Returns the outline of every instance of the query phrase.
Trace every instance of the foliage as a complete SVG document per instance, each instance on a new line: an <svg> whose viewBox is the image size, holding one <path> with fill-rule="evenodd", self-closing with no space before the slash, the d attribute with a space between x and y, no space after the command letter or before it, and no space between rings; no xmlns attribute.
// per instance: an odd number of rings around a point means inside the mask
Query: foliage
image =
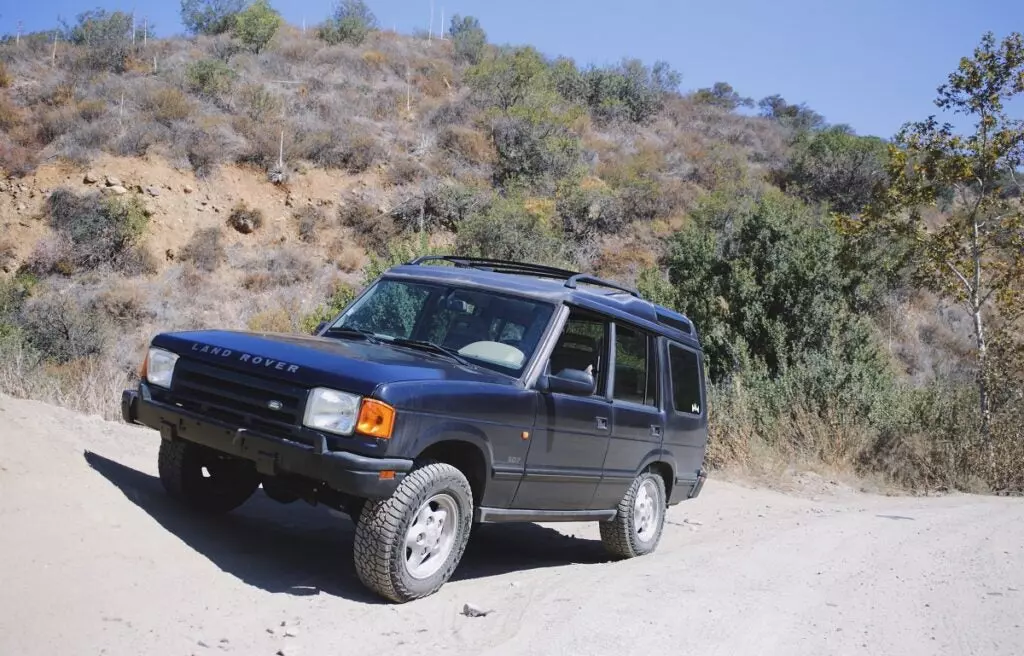
<svg viewBox="0 0 1024 656"><path fill-rule="evenodd" d="M235 16L231 26L231 34L236 39L246 48L257 54L266 48L278 30L283 21L279 13L273 9L268 0L256 0Z"/></svg>
<svg viewBox="0 0 1024 656"><path fill-rule="evenodd" d="M736 200L724 195L714 195L695 212L695 225L674 237L668 261L670 280L675 289L676 305L701 327L712 380L720 381L743 369L763 369L770 376L775 376L809 356L842 346L836 357L845 363L874 362L867 325L859 321L851 310L847 294L849 278L843 267L841 236L823 218L798 201L771 190L756 198Z"/></svg>
<svg viewBox="0 0 1024 656"><path fill-rule="evenodd" d="M890 149L886 186L878 191L860 220L846 219L842 225L853 233L872 232L911 239L919 256L919 278L923 283L963 305L973 319L981 432L987 450L990 473L995 467L995 449L990 435L995 364L989 358L989 342L995 340L1012 352L1021 344L1015 335L997 330L1014 331L1014 321L1024 316L1024 213L1019 202L1002 192L1001 184L1024 163L1024 126L1007 115L1005 106L1024 92L1024 38L1014 32L998 44L990 32L983 37L972 58L966 57L938 90L937 107L976 119L974 134L956 135L951 124L938 122L934 117L904 125ZM935 204L947 189L955 193L949 215L939 222L926 221L922 212ZM1024 381L1017 380L1018 390L1024 389Z"/></svg>
<svg viewBox="0 0 1024 656"><path fill-rule="evenodd" d="M246 0L182 0L180 12L182 23L190 33L213 35L229 32L232 28L234 19L246 7Z"/></svg>
<svg viewBox="0 0 1024 656"><path fill-rule="evenodd" d="M192 263L197 269L208 272L216 271L226 259L226 253L224 248L222 230L218 227L210 227L197 230L192 236L189 241L182 249L180 255L181 260Z"/></svg>
<svg viewBox="0 0 1024 656"><path fill-rule="evenodd" d="M213 59L203 59L188 64L185 70L186 83L190 92L210 98L215 98L230 91L237 74L222 61Z"/></svg>
<svg viewBox="0 0 1024 656"><path fill-rule="evenodd" d="M341 312L356 296L356 289L343 283L335 291L326 302L311 313L303 317L301 321L301 330L307 334L311 334L321 322L329 321L338 316Z"/></svg>
<svg viewBox="0 0 1024 656"><path fill-rule="evenodd" d="M497 197L483 210L472 215L461 224L457 237L456 251L464 255L543 263L551 263L561 260L562 242L557 231L551 223L551 217L530 210L519 196Z"/></svg>
<svg viewBox="0 0 1024 656"><path fill-rule="evenodd" d="M778 122L784 126L799 131L822 129L825 125L825 118L804 104L791 104L779 95L775 94L764 98L757 103L762 115Z"/></svg>
<svg viewBox="0 0 1024 656"><path fill-rule="evenodd" d="M56 189L47 201L47 211L51 227L59 234L68 238L73 246L72 258L77 268L92 269L111 263L123 263L148 226L149 214L140 197L133 195L125 197L111 196L105 198L97 194L80 196L65 188Z"/></svg>
<svg viewBox="0 0 1024 656"><path fill-rule="evenodd" d="M75 25L64 24L64 40L81 47L82 56L80 60L86 67L95 70L105 70L120 73L125 71L132 52L133 42L133 20L130 14L120 11L109 12L99 8L78 14Z"/></svg>
<svg viewBox="0 0 1024 656"><path fill-rule="evenodd" d="M456 59L474 65L478 64L482 59L487 43L487 37L477 18L470 16L462 16L455 14L451 19L449 33Z"/></svg>
<svg viewBox="0 0 1024 656"><path fill-rule="evenodd" d="M604 122L623 120L639 124L647 123L663 109L665 99L670 93L676 93L682 76L666 62L659 61L649 68L637 59L625 59L617 65L606 67L592 66L584 71L578 71L571 61L562 59L556 62L553 72L556 87L561 95L568 100L586 105L597 120Z"/></svg>
<svg viewBox="0 0 1024 656"><path fill-rule="evenodd" d="M837 213L857 213L865 207L878 184L884 181L887 153L885 141L875 137L860 137L842 127L834 127L821 131L801 134L794 143L793 154L780 176L780 186L786 191L813 202L825 202Z"/></svg>
<svg viewBox="0 0 1024 656"><path fill-rule="evenodd" d="M262 228L264 222L263 211L258 208L251 208L243 201L240 202L234 206L227 220L227 224L242 234L250 234Z"/></svg>
<svg viewBox="0 0 1024 656"><path fill-rule="evenodd" d="M377 20L374 14L363 0L340 0L337 4L331 17L318 28L318 37L330 44L347 43L353 45L360 45L372 31L377 30Z"/></svg>
<svg viewBox="0 0 1024 656"><path fill-rule="evenodd" d="M97 310L80 305L73 297L58 294L28 301L23 308L20 319L25 338L29 345L40 352L48 359L57 363L67 363L78 359L102 354L109 336L107 323Z"/></svg>
<svg viewBox="0 0 1024 656"><path fill-rule="evenodd" d="M750 98L741 96L734 90L732 86L724 82L716 82L712 87L698 89L693 95L694 102L721 108L731 112L739 107L754 107L754 101Z"/></svg>

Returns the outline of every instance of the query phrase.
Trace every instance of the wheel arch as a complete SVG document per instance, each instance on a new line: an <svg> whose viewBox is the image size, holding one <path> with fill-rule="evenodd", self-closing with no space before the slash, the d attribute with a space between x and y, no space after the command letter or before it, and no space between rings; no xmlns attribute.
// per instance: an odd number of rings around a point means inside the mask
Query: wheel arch
<svg viewBox="0 0 1024 656"><path fill-rule="evenodd" d="M458 436L441 437L420 450L416 457L416 461L434 461L448 464L456 468L466 476L472 490L474 507L480 504L486 488L489 468L489 461L483 449L473 442L463 439Z"/></svg>
<svg viewBox="0 0 1024 656"><path fill-rule="evenodd" d="M650 471L661 476L665 485L666 501L671 498L675 482L677 467L675 460L670 453L664 450L657 450L647 455L637 473L645 471Z"/></svg>

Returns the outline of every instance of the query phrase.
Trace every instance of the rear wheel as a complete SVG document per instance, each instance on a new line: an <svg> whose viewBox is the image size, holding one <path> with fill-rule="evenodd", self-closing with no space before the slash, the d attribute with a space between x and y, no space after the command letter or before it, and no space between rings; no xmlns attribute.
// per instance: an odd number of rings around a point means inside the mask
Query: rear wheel
<svg viewBox="0 0 1024 656"><path fill-rule="evenodd" d="M200 445L183 440L161 440L158 464L160 480L169 495L195 509L212 513L224 513L232 510L243 504L253 494L260 484L260 479L252 463L216 452Z"/></svg>
<svg viewBox="0 0 1024 656"><path fill-rule="evenodd" d="M659 543L664 527L666 504L665 484L661 476L649 471L641 473L631 484L618 506L616 519L598 524L603 545L612 556L620 559L631 558L653 552Z"/></svg>
<svg viewBox="0 0 1024 656"><path fill-rule="evenodd" d="M473 498L468 479L453 465L434 463L419 468L408 474L391 497L381 500L368 500L363 508L355 532L354 558L357 573L363 584L384 598L401 603L433 594L449 579L460 561L467 543L472 523Z"/></svg>

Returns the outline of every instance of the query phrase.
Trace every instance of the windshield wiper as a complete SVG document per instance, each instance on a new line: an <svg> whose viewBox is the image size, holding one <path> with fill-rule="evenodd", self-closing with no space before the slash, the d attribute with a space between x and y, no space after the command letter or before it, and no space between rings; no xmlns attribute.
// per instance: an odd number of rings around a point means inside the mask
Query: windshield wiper
<svg viewBox="0 0 1024 656"><path fill-rule="evenodd" d="M356 337L360 337L369 342L379 344L380 340L374 333L362 329L340 326L329 327L325 332L325 335L332 335Z"/></svg>
<svg viewBox="0 0 1024 656"><path fill-rule="evenodd" d="M469 366L471 363L460 355L454 350L429 341L417 340L396 337L391 342L397 345L418 348L447 356L465 366Z"/></svg>

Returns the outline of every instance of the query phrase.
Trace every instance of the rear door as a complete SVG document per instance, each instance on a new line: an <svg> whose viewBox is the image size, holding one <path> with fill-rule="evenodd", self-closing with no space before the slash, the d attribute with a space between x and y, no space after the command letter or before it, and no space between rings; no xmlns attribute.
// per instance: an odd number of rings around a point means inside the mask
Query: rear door
<svg viewBox="0 0 1024 656"><path fill-rule="evenodd" d="M701 383L704 376L702 359L699 353L694 349L669 341L667 345L669 376L671 391L666 396L666 426L664 448L674 456L677 466L676 478L682 484L692 484L696 480L705 455L706 397L705 387Z"/></svg>
<svg viewBox="0 0 1024 656"><path fill-rule="evenodd" d="M664 420L658 382L661 378L657 365L658 338L653 334L627 324L618 322L613 325L612 400L613 426L608 452L604 463L602 479L591 505L591 509L611 509L618 504L635 475L638 468L648 455L660 448L664 430Z"/></svg>

